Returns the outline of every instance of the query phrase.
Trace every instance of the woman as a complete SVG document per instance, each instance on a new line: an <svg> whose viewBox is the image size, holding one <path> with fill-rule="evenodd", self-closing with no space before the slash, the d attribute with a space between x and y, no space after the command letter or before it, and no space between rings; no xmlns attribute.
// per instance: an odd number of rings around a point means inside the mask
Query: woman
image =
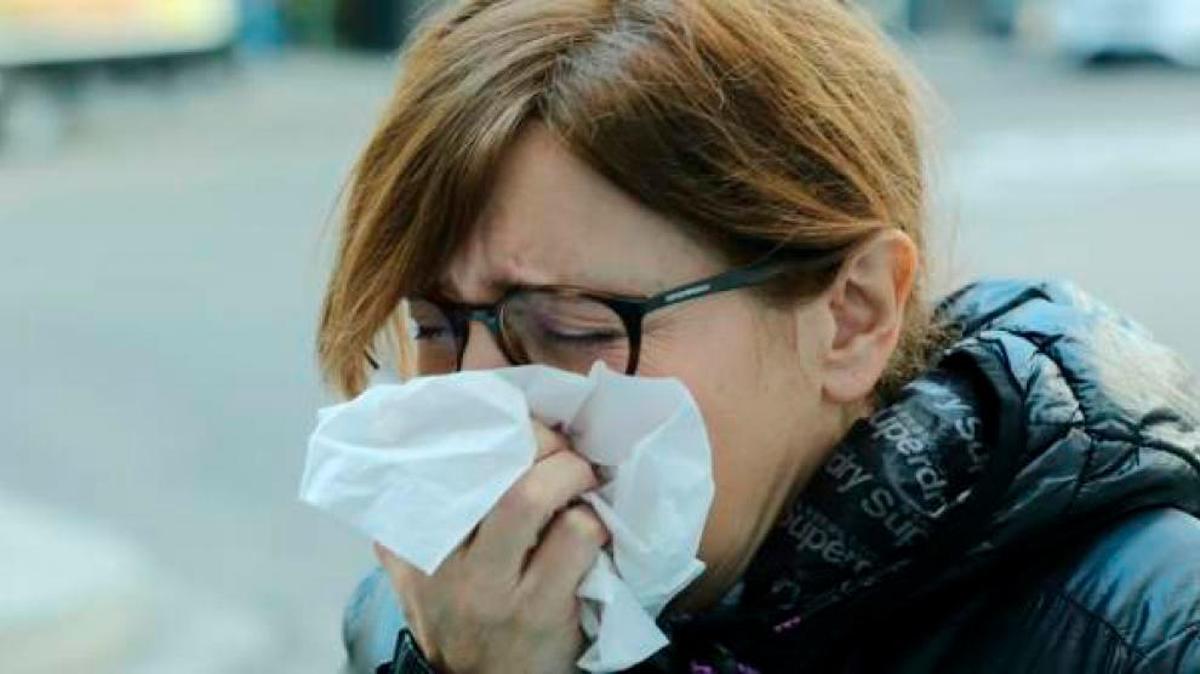
<svg viewBox="0 0 1200 674"><path fill-rule="evenodd" d="M582 371L596 358L632 375L677 377L688 386L703 413L713 445L716 494L699 553L709 568L659 618L673 642L635 672L1200 672L1200 448L1195 391L1177 360L1132 325L1066 285L987 282L964 288L929 312L922 285L924 184L913 92L896 55L850 10L831 0L479 0L451 3L418 28L394 100L358 164L320 330L319 355L331 381L349 396L361 391L372 369L404 362L424 375L533 362ZM347 613L345 636L355 672L566 672L582 650L574 588L606 540L602 524L574 498L595 486L595 475L560 433L539 425L540 458L445 564L427 578L377 546L382 569L362 583ZM403 314L420 326L404 360L382 338Z"/></svg>

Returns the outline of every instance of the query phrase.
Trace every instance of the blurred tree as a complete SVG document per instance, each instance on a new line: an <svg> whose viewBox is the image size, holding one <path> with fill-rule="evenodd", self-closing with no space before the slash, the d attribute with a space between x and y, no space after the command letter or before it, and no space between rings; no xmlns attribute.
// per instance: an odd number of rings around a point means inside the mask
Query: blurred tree
<svg viewBox="0 0 1200 674"><path fill-rule="evenodd" d="M401 45L420 6L424 4L415 0L338 0L336 16L336 30L341 42L352 47L375 50L395 50Z"/></svg>
<svg viewBox="0 0 1200 674"><path fill-rule="evenodd" d="M281 8L286 32L291 40L302 44L333 45L336 39L335 28L335 20L337 0L283 0Z"/></svg>
<svg viewBox="0 0 1200 674"><path fill-rule="evenodd" d="M285 33L281 18L280 8L276 0L240 0L241 27L240 40L242 48L257 52L267 51L278 48L285 38Z"/></svg>

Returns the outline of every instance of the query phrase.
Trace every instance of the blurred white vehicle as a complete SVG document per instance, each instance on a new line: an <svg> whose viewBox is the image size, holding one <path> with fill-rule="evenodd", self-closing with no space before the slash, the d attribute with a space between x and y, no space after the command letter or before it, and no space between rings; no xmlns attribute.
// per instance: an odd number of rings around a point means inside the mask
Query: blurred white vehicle
<svg viewBox="0 0 1200 674"><path fill-rule="evenodd" d="M1084 59L1106 54L1155 54L1186 65L1200 66L1200 0L1058 0L1055 15L1056 31L1060 45L1069 53Z"/></svg>
<svg viewBox="0 0 1200 674"><path fill-rule="evenodd" d="M239 20L237 0L0 0L0 68L164 56L215 51L228 47L236 38Z"/></svg>
<svg viewBox="0 0 1200 674"><path fill-rule="evenodd" d="M241 22L239 0L0 0L0 141L8 148L15 142L38 148L53 147L66 131L69 102L75 99L76 76L103 66L169 66L227 57L238 37Z"/></svg>

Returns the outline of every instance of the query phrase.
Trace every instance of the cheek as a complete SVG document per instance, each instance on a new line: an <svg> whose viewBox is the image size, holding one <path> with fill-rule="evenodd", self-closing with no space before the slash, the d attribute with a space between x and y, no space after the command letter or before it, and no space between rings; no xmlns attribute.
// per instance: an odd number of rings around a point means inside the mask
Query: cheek
<svg viewBox="0 0 1200 674"><path fill-rule="evenodd" d="M780 489L788 489L794 461L790 439L797 421L804 417L802 378L782 372L795 367L787 353L781 351L784 340L765 341L760 331L769 328L745 310L712 315L704 326L691 326L685 339L680 328L649 338L643 351L645 367L638 370L641 374L678 377L686 384L700 407L713 449L713 464L716 495L704 537L703 557L710 562L737 555L745 541L761 524L767 505Z"/></svg>
<svg viewBox="0 0 1200 674"><path fill-rule="evenodd" d="M648 333L644 338L638 371L639 375L676 377L684 382L699 406L712 442L721 448L738 446L743 426L752 424L752 418L763 411L758 403L761 396L760 360L754 322L727 307L712 306L704 315L705 321L679 320Z"/></svg>

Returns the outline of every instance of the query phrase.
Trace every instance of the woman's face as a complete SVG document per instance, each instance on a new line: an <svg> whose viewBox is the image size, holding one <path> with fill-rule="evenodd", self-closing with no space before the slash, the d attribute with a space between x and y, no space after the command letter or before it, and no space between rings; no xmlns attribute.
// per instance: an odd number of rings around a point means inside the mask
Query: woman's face
<svg viewBox="0 0 1200 674"><path fill-rule="evenodd" d="M691 587L678 605L695 609L717 599L740 575L785 502L816 468L846 427L845 404L827 391L829 347L840 333L836 313L820 299L785 309L771 308L746 290L717 294L653 312L646 317L638 375L676 377L686 384L701 409L713 448L716 496L703 536L700 555L709 567L703 578ZM493 303L510 284L564 284L629 295L649 295L726 270L717 253L684 235L678 227L636 202L559 146L541 126L531 125L503 162L496 187L473 235L451 261L441 282L448 298L462 302ZM474 323L463 359L464 369L502 368L509 364L484 326Z"/></svg>

